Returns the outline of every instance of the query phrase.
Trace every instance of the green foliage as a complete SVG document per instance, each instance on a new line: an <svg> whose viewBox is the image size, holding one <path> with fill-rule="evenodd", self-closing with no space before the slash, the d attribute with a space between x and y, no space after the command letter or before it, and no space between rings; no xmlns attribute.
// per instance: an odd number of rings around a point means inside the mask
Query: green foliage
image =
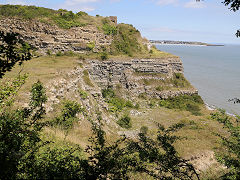
<svg viewBox="0 0 240 180"><path fill-rule="evenodd" d="M95 42L91 42L87 44L87 48L90 52L91 51L93 50L95 46Z"/></svg>
<svg viewBox="0 0 240 180"><path fill-rule="evenodd" d="M172 81L172 82L174 86L179 88L188 87L190 86L190 83L187 81L182 73L174 73L174 75Z"/></svg>
<svg viewBox="0 0 240 180"><path fill-rule="evenodd" d="M46 101L45 95L43 88L40 82L33 84L31 92L31 97L29 107L15 110L11 110L9 109L5 111L0 113L0 166L1 168L0 179L16 179L19 172L19 166L31 161L31 153L37 151L39 147L39 143L41 142L40 133L45 124L40 121L45 113L45 110L43 105Z"/></svg>
<svg viewBox="0 0 240 180"><path fill-rule="evenodd" d="M117 30L116 26L112 25L108 23L103 24L103 27L102 28L104 32L104 34L109 35L116 35L118 31Z"/></svg>
<svg viewBox="0 0 240 180"><path fill-rule="evenodd" d="M164 89L164 87L162 86L157 86L156 89L158 91L163 91Z"/></svg>
<svg viewBox="0 0 240 180"><path fill-rule="evenodd" d="M50 56L52 55L52 52L49 48L46 53L49 57Z"/></svg>
<svg viewBox="0 0 240 180"><path fill-rule="evenodd" d="M88 16L88 14L86 12L80 11L77 13L77 16Z"/></svg>
<svg viewBox="0 0 240 180"><path fill-rule="evenodd" d="M101 60L107 60L108 58L108 53L104 51L104 53L103 51L100 55Z"/></svg>
<svg viewBox="0 0 240 180"><path fill-rule="evenodd" d="M112 88L108 88L106 89L102 89L102 94L103 98L111 98L115 97L115 93L113 89Z"/></svg>
<svg viewBox="0 0 240 180"><path fill-rule="evenodd" d="M31 6L10 5L1 5L0 8L0 14L1 16L10 17L15 17L32 20L33 19L41 20L48 23L50 22L54 22L56 24L60 27L66 29L73 27L85 26L86 24L81 22L81 20L79 17L83 16L87 16L87 13L81 12L75 14L71 11L60 9L58 11L41 7ZM48 20L45 19L47 18Z"/></svg>
<svg viewBox="0 0 240 180"><path fill-rule="evenodd" d="M131 25L123 24L119 24L117 27L117 31L118 31L117 35L114 36L114 39L111 45L111 53L116 55L119 54L125 54L131 56L135 55L133 54L136 53L140 53L141 51L141 47L139 42L138 41L139 37L140 39L140 34L138 30L137 30Z"/></svg>
<svg viewBox="0 0 240 180"><path fill-rule="evenodd" d="M60 126L60 127L68 132L73 127L74 123L74 122L78 121L78 118L76 117L77 113L81 112L82 110L81 105L74 101L73 101L68 100L64 101L62 106L61 113L58 117L53 120L52 124L55 125Z"/></svg>
<svg viewBox="0 0 240 180"><path fill-rule="evenodd" d="M172 98L169 98L165 100L160 100L159 105L170 109L176 109L185 110L190 112L195 115L201 115L200 110L200 105L204 104L203 103L203 101L199 95L193 94L195 95L183 95Z"/></svg>
<svg viewBox="0 0 240 180"><path fill-rule="evenodd" d="M125 106L130 108L134 108L134 107L133 103L129 100L128 99L125 103Z"/></svg>
<svg viewBox="0 0 240 180"><path fill-rule="evenodd" d="M146 126L142 126L140 129L140 133L144 134L145 136L148 132L148 127Z"/></svg>
<svg viewBox="0 0 240 180"><path fill-rule="evenodd" d="M78 90L81 98L83 99L87 99L88 95L87 92L81 89Z"/></svg>
<svg viewBox="0 0 240 180"><path fill-rule="evenodd" d="M124 128L128 129L132 127L131 120L131 119L128 115L124 115L124 116L120 118L117 122L117 124L123 128Z"/></svg>
<svg viewBox="0 0 240 180"><path fill-rule="evenodd" d="M142 172L147 174L157 179L199 179L198 175L194 169L194 167L185 160L179 157L179 156L173 145L173 143L177 141L180 138L171 134L177 131L184 126L182 124L175 124L167 129L163 126L159 124L159 128L158 133L156 138L151 138L142 133L139 134L139 140L137 141L132 140L129 144L130 153L129 151L128 154L134 153L138 160L136 166L137 172Z"/></svg>
<svg viewBox="0 0 240 180"><path fill-rule="evenodd" d="M44 105L42 104L47 102L47 98L45 90L45 88L44 88L42 83L38 80L38 82L33 84L32 88L30 92L31 92L31 95L30 106L35 108L36 107L41 107Z"/></svg>
<svg viewBox="0 0 240 180"><path fill-rule="evenodd" d="M26 74L22 76L20 75L12 81L10 80L5 81L1 80L0 83L0 113L1 111L2 113L3 109L7 108L13 104L15 95L16 95L19 90L25 82L28 76Z"/></svg>
<svg viewBox="0 0 240 180"><path fill-rule="evenodd" d="M57 57L62 56L65 55L60 51L59 50L56 54L56 56L59 56Z"/></svg>
<svg viewBox="0 0 240 180"><path fill-rule="evenodd" d="M82 149L78 146L77 145L73 146L66 144L66 145L51 143L42 147L37 151L34 154L31 162L27 161L27 163L22 166L22 168L26 168L20 173L19 178L24 179L80 179L82 173L81 168L81 163L83 158L81 154L82 154Z"/></svg>
<svg viewBox="0 0 240 180"><path fill-rule="evenodd" d="M149 105L150 108L153 108L156 104L156 100L155 99L151 99L148 105Z"/></svg>
<svg viewBox="0 0 240 180"><path fill-rule="evenodd" d="M222 175L222 179L230 179L235 180L240 179L240 129L239 122L240 118L238 115L236 118L232 118L227 115L224 110L219 110L218 112L214 113L211 114L211 118L215 120L216 120L222 124L224 128L229 134L225 136L218 134L222 141L222 144L224 148L224 150L220 152L217 152L217 160L221 163L225 165L229 170L230 171L223 176Z"/></svg>
<svg viewBox="0 0 240 180"><path fill-rule="evenodd" d="M102 95L104 99L105 97L105 101L109 104L110 108L108 109L112 112L118 112L123 110L123 108L128 107L128 108L132 108L134 107L131 101L127 101L124 99L120 97L116 96L116 95L113 89L112 88L102 89Z"/></svg>
<svg viewBox="0 0 240 180"><path fill-rule="evenodd" d="M142 126L140 129L140 133L144 135L147 135L148 131L149 130L147 126Z"/></svg>
<svg viewBox="0 0 240 180"><path fill-rule="evenodd" d="M0 49L0 77L1 79L6 72L11 70L16 63L17 63L20 65L25 61L30 60L32 56L30 52L30 47L28 44L21 40L19 34L15 33L5 33L2 31L0 31L0 42L1 40Z"/></svg>

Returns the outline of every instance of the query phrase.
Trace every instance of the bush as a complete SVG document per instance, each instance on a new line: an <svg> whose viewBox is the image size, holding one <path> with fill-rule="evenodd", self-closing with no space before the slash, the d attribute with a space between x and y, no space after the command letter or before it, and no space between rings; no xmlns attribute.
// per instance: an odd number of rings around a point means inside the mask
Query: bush
<svg viewBox="0 0 240 180"><path fill-rule="evenodd" d="M148 131L148 127L146 126L142 126L140 129L140 133L141 133L146 135Z"/></svg>
<svg viewBox="0 0 240 180"><path fill-rule="evenodd" d="M125 106L130 108L134 108L134 107L133 103L129 100L127 102L126 100Z"/></svg>
<svg viewBox="0 0 240 180"><path fill-rule="evenodd" d="M78 91L80 95L80 96L82 99L86 99L88 96L87 92L86 92L81 89L78 90Z"/></svg>
<svg viewBox="0 0 240 180"><path fill-rule="evenodd" d="M139 103L136 103L134 107L135 109L139 109L140 107Z"/></svg>
<svg viewBox="0 0 240 180"><path fill-rule="evenodd" d="M60 51L59 50L56 54L56 56L63 56L64 54Z"/></svg>
<svg viewBox="0 0 240 180"><path fill-rule="evenodd" d="M52 124L55 125L59 126L65 130L69 130L73 127L74 121L75 123L78 119L76 118L76 114L82 111L81 105L74 101L69 100L65 100L67 101L64 101L62 106L61 113L58 117L53 120Z"/></svg>
<svg viewBox="0 0 240 180"><path fill-rule="evenodd" d="M157 86L156 89L158 91L163 91L164 89L164 87L162 86Z"/></svg>
<svg viewBox="0 0 240 180"><path fill-rule="evenodd" d="M124 128L128 129L132 127L131 120L131 118L127 115L124 116L117 121L117 124L123 128Z"/></svg>
<svg viewBox="0 0 240 180"><path fill-rule="evenodd" d="M49 48L46 53L49 57L50 56L52 55L52 52Z"/></svg>
<svg viewBox="0 0 240 180"><path fill-rule="evenodd" d="M137 30L131 25L124 24L120 24L117 26L117 30L118 32L114 37L114 39L111 45L111 53L116 55L121 54L125 54L129 56L133 56L136 52L138 54L142 51L141 46L138 40L140 37L141 36L138 30Z"/></svg>
<svg viewBox="0 0 240 180"><path fill-rule="evenodd" d="M185 110L190 112L195 115L201 115L200 110L201 110L199 106L203 104L205 104L204 103L200 96L195 94L193 95L183 95L172 98L169 98L165 100L160 100L159 105L170 109L176 109Z"/></svg>
<svg viewBox="0 0 240 180"><path fill-rule="evenodd" d="M90 52L91 51L95 48L95 42L90 42L87 44L87 48Z"/></svg>
<svg viewBox="0 0 240 180"><path fill-rule="evenodd" d="M109 104L110 108L111 113L112 112L115 112L123 110L123 108L127 107L132 108L134 108L134 106L131 101L127 101L124 99L120 97L116 96L114 90L112 88L102 89L102 95L104 99L105 97L105 101Z"/></svg>
<svg viewBox="0 0 240 180"><path fill-rule="evenodd" d="M183 74L179 73L174 73L174 75L172 81L173 85L178 88L189 87L190 85L190 84L185 78Z"/></svg>
<svg viewBox="0 0 240 180"><path fill-rule="evenodd" d="M103 88L102 93L103 98L111 98L115 97L115 93L113 89L111 88L106 88L108 89L104 89Z"/></svg>
<svg viewBox="0 0 240 180"><path fill-rule="evenodd" d="M109 35L116 35L117 34L117 30L116 26L108 24L109 23L105 23L105 25L104 23L102 28L104 32L104 34Z"/></svg>
<svg viewBox="0 0 240 180"><path fill-rule="evenodd" d="M100 56L101 60L107 60L108 58L108 53L106 52L102 52Z"/></svg>

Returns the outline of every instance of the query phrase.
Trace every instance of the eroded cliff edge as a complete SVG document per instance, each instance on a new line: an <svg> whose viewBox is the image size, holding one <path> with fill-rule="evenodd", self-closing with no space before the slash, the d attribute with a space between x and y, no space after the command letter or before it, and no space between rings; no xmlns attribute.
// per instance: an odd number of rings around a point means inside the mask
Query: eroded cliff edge
<svg viewBox="0 0 240 180"><path fill-rule="evenodd" d="M106 34L98 27L90 24L82 27L73 27L69 29L64 29L52 24L48 24L35 19L31 20L26 20L21 18L11 17L0 17L0 30L6 32L14 32L19 33L21 37L35 48L40 53L45 54L49 50L54 53L61 52L72 52L85 55L86 59L81 63L85 64L84 68L89 74L89 78L96 86L90 88L95 93L98 85L98 89L115 88L120 87L127 91L133 97L144 95L154 98L166 99L167 98L185 94L189 95L198 93L196 89L190 85L183 75L183 65L179 57L168 54L163 56L160 51L153 49L149 45L147 40L143 40L138 31L134 29L130 29L129 32L134 31L134 35L128 35L131 36L135 36L138 43L139 52L145 53L143 57L127 57L123 56L119 58L111 58L103 61L98 59L88 58L88 53L101 53L103 50L107 52L110 49L114 39L118 39L120 37L116 37L112 34ZM125 26L120 27L125 29ZM82 71L77 72L82 74ZM153 51L158 53L152 53Z"/></svg>

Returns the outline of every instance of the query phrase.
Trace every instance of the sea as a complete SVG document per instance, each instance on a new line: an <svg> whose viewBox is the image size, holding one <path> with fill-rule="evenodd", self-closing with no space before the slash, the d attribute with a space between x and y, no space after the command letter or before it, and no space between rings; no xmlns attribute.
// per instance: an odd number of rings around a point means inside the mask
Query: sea
<svg viewBox="0 0 240 180"><path fill-rule="evenodd" d="M228 99L240 98L240 45L230 45L226 44L225 46L204 46L182 45L155 45L159 50L171 53L180 57L183 63L184 69L184 75L199 92L199 94L209 108L218 108L225 109L228 113L232 114L236 114L240 115L240 104L234 104L234 102Z"/></svg>

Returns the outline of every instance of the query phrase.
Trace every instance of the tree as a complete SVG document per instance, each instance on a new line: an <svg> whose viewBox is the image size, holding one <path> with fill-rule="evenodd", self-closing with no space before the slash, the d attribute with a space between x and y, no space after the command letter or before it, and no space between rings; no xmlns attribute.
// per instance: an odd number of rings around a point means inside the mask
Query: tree
<svg viewBox="0 0 240 180"><path fill-rule="evenodd" d="M44 89L41 82L38 82L33 85L31 92L31 98L28 109L26 108L1 112L0 117L0 167L1 171L0 175L0 179L16 179L19 173L19 167L23 164L30 161L34 153L39 147L39 142L41 142L40 136L40 132L45 125L45 123L39 121L45 113L45 110L43 104L47 101Z"/></svg>
<svg viewBox="0 0 240 180"><path fill-rule="evenodd" d="M11 70L16 63L19 63L20 66L24 61L30 60L32 56L30 52L31 48L29 44L28 44L22 40L19 34L15 33L6 33L2 31L0 31L0 77L1 79L6 72Z"/></svg>
<svg viewBox="0 0 240 180"><path fill-rule="evenodd" d="M222 179L240 179L240 128L239 124L240 120L240 115L235 118L231 118L227 115L226 115L224 110L218 110L220 111L212 114L212 119L216 120L222 124L223 124L224 129L227 130L228 134L229 135L225 136L218 134L222 141L222 144L224 148L224 150L216 154L217 160L223 164L228 168L229 172L222 176Z"/></svg>

